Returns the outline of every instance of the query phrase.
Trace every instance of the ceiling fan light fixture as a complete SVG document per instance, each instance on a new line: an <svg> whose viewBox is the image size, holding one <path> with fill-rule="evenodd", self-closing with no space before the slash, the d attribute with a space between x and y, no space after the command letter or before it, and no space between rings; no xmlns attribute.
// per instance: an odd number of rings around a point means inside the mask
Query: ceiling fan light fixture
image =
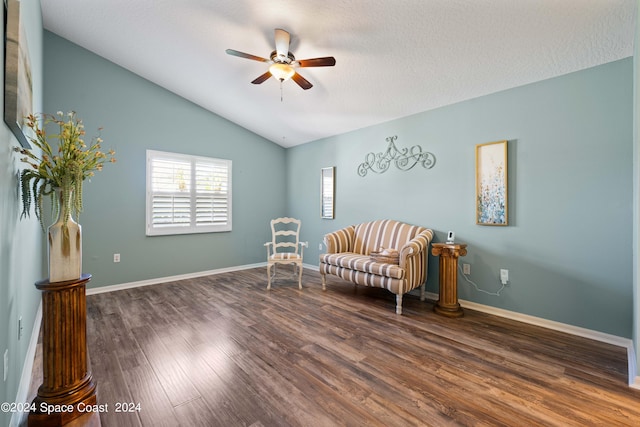
<svg viewBox="0 0 640 427"><path fill-rule="evenodd" d="M274 63L269 67L269 71L275 78L281 82L288 80L295 74L295 71L291 65L284 63Z"/></svg>
<svg viewBox="0 0 640 427"><path fill-rule="evenodd" d="M323 57L300 60L296 60L295 56L289 51L290 45L290 34L283 29L275 28L275 40L276 50L272 51L268 58L258 56L230 49L226 49L226 53L230 55L270 64L268 70L253 80L252 84L260 84L267 80L272 76L280 82L282 87L282 83L291 79L303 90L308 90L314 86L302 76L294 70L298 68L313 67L324 67L333 66L337 63L334 57Z"/></svg>

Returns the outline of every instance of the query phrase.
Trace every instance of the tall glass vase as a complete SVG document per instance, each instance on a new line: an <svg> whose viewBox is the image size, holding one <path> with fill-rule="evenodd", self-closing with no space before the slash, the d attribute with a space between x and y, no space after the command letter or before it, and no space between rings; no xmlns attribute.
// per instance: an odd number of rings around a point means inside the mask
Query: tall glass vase
<svg viewBox="0 0 640 427"><path fill-rule="evenodd" d="M55 223L48 227L48 248L49 270L49 282L60 282L80 279L82 272L82 249L81 226L71 216L71 207L73 194L71 189L56 188L55 191L59 202L58 217Z"/></svg>

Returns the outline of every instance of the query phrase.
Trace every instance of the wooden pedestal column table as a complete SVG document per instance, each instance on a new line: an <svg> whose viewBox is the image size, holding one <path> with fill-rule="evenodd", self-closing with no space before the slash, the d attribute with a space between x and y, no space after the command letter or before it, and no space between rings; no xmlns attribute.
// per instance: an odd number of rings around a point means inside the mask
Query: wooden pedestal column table
<svg viewBox="0 0 640 427"><path fill-rule="evenodd" d="M87 413L95 411L96 402L95 385L91 373L88 369L86 331L86 284L92 277L88 274L82 274L78 280L55 282L43 280L36 283L36 288L42 291L42 321L43 381L33 402L33 408L28 417L28 426L61 426Z"/></svg>
<svg viewBox="0 0 640 427"><path fill-rule="evenodd" d="M439 314L450 317L463 317L464 313L458 301L457 292L457 277L458 257L467 255L466 244L456 243L432 243L432 255L439 256L439 299L434 308L434 311Z"/></svg>

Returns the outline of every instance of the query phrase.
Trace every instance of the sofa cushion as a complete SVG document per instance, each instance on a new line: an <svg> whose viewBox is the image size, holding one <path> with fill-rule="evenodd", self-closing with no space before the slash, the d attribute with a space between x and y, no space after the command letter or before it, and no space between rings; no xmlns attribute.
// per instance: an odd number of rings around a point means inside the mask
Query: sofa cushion
<svg viewBox="0 0 640 427"><path fill-rule="evenodd" d="M355 226L354 241L352 252L368 256L371 252L380 250L380 248L390 248L398 250L418 234L427 229L423 227L407 224L392 220L379 220L360 224Z"/></svg>
<svg viewBox="0 0 640 427"><path fill-rule="evenodd" d="M328 274L337 276L347 281L360 285L371 287L377 287L386 289L395 294L402 294L408 291L405 287L406 283L406 279L397 279L375 274L366 273L359 271L328 264L322 263L321 262L319 270L322 275Z"/></svg>
<svg viewBox="0 0 640 427"><path fill-rule="evenodd" d="M405 270L398 265L378 262L373 261L369 256L351 252L345 252L336 254L324 254L320 255L320 262L322 263L350 269L363 272L396 279L403 279L405 275Z"/></svg>

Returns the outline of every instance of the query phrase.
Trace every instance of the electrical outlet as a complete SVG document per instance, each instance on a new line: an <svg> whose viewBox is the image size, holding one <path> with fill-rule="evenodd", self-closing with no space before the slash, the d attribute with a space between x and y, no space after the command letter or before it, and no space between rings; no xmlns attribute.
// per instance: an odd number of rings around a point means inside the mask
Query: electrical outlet
<svg viewBox="0 0 640 427"><path fill-rule="evenodd" d="M470 264L466 263L464 263L462 264L463 270L463 274L468 275L472 274L471 273L470 270L471 270L470 266L471 268Z"/></svg>
<svg viewBox="0 0 640 427"><path fill-rule="evenodd" d="M322 251L322 243L319 243L319 247L318 245L320 251L321 249Z"/></svg>
<svg viewBox="0 0 640 427"><path fill-rule="evenodd" d="M6 349L4 353L4 357L3 370L4 381L6 382L8 375L9 358L8 353L8 349Z"/></svg>
<svg viewBox="0 0 640 427"><path fill-rule="evenodd" d="M119 253L115 253L113 256L113 262L115 263L119 263L120 261L120 255Z"/></svg>
<svg viewBox="0 0 640 427"><path fill-rule="evenodd" d="M505 269L501 269L500 272L500 279L503 285L506 285L509 280L509 270Z"/></svg>

